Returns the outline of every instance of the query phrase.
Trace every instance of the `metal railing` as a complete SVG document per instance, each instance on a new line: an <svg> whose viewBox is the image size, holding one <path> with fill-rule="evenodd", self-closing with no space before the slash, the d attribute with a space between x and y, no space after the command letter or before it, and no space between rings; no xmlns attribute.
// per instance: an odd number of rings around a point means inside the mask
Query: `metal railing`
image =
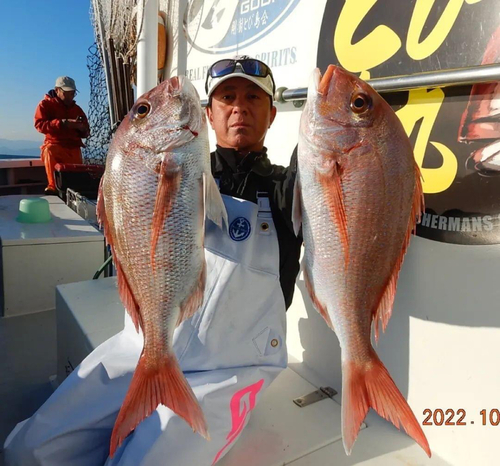
<svg viewBox="0 0 500 466"><path fill-rule="evenodd" d="M386 93L411 90L411 89L459 86L500 81L500 64L492 64L490 65L483 65L458 69L452 69L414 74L384 78L377 78L366 80L378 93ZM279 87L275 93L274 100L281 103L292 101L299 101L307 99L307 88L299 88L289 89L285 87ZM202 100L202 106L207 106L207 100Z"/></svg>
<svg viewBox="0 0 500 466"><path fill-rule="evenodd" d="M458 86L500 81L500 64L493 64L489 65L483 65L458 69L452 69L385 78L375 78L367 81L378 93L386 93L410 90L413 89ZM285 102L299 100L305 100L307 97L307 88L299 88L293 89L279 88L275 95L275 101L280 102Z"/></svg>

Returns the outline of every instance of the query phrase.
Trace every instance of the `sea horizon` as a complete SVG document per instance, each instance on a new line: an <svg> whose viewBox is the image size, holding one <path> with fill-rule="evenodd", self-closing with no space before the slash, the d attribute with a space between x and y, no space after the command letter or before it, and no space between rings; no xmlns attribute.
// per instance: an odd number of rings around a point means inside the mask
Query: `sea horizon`
<svg viewBox="0 0 500 466"><path fill-rule="evenodd" d="M34 159L38 159L41 157L38 155L14 155L4 154L0 154L0 160L19 160Z"/></svg>

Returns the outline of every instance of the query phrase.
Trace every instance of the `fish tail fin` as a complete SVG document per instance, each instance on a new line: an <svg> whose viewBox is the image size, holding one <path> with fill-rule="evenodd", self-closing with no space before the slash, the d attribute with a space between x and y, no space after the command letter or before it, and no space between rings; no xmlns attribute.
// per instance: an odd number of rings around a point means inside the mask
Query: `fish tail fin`
<svg viewBox="0 0 500 466"><path fill-rule="evenodd" d="M199 432L204 438L209 439L206 422L201 408L192 390L184 376L175 357L170 355L165 357L156 365L147 364L147 360L143 353L134 374L128 391L117 418L112 433L110 445L110 457L112 457L123 441L137 426L141 422L155 410L159 404L165 405L186 421L195 432Z"/></svg>
<svg viewBox="0 0 500 466"><path fill-rule="evenodd" d="M346 453L350 454L362 423L370 407L374 409L379 415L394 424L398 429L402 426L406 433L420 445L429 457L431 457L431 451L425 435L411 409L393 381L388 371L376 354L372 352L372 358L369 364L360 364L350 360L343 363L342 426L343 443Z"/></svg>

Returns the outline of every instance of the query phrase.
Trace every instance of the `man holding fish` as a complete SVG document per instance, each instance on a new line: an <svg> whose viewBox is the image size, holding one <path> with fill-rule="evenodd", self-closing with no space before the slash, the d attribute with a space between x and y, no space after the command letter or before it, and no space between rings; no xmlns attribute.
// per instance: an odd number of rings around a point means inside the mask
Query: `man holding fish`
<svg viewBox="0 0 500 466"><path fill-rule="evenodd" d="M291 214L295 169L270 164L263 140L277 113L273 103L275 85L271 71L263 62L246 57L217 61L209 70L205 87L210 101L206 113L217 139L217 149L209 156L206 125L195 89L187 79L174 77L139 98L115 135L109 154L99 202L99 215L114 254L120 296L128 312L124 330L101 345L82 362L32 418L17 426L6 441L6 460L9 465L213 465L228 452L241 433L264 390L287 365L285 334L285 310L291 304L302 240L293 233Z"/></svg>
<svg viewBox="0 0 500 466"><path fill-rule="evenodd" d="M209 69L205 88L209 98L207 117L216 134L217 150L208 156L206 126L195 89L186 78L171 78L140 98L118 130L109 152L99 200L99 215L113 253L120 296L128 312L124 330L91 353L32 418L17 427L6 442L7 465L213 465L227 453L241 433L264 390L286 366L285 310L291 303L303 233L305 249L304 276L312 303L338 337L343 354L342 428L345 451L350 454L366 414L371 407L397 427L401 427L430 455L430 448L419 423L371 345L372 324L378 339L378 320L385 330L391 315L399 272L418 216L424 211L420 175L408 138L392 109L369 85L333 64L323 76L315 69L302 115L298 151L288 170L270 163L263 143L277 112L273 106L274 80L267 64L245 57L217 61Z"/></svg>

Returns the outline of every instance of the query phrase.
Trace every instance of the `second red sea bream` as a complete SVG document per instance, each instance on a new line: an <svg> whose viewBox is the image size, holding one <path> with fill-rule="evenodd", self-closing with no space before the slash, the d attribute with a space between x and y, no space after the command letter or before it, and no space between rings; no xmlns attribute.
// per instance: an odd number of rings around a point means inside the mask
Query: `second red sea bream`
<svg viewBox="0 0 500 466"><path fill-rule="evenodd" d="M411 145L394 111L369 85L341 68L330 65L324 76L315 70L301 119L298 152L298 174L295 188L293 221L296 232L302 227L304 242L304 272L307 289L315 307L338 336L342 353L342 431L345 450L350 454L362 423L370 407L397 427L401 427L430 455L430 448L418 421L371 344L371 322L375 323L375 335L378 339L378 321L385 330L391 315L399 272L417 218L423 211L423 196L419 169L415 162Z"/></svg>

